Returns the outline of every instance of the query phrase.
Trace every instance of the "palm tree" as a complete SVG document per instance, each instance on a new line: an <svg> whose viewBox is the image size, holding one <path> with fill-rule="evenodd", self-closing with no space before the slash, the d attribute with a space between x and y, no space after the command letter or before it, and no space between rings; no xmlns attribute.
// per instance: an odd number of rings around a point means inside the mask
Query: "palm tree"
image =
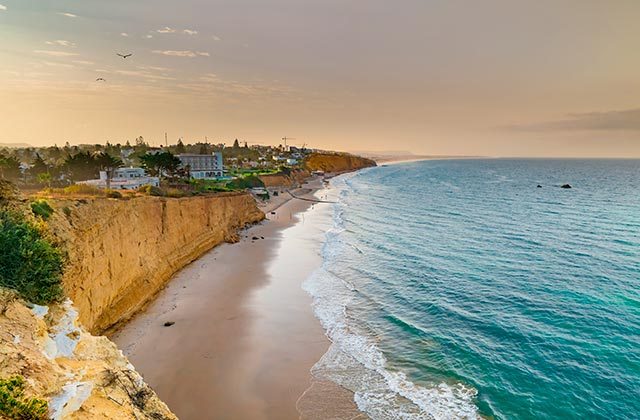
<svg viewBox="0 0 640 420"><path fill-rule="evenodd" d="M111 190L111 181L115 170L123 165L122 161L118 158L112 156L104 152L100 152L95 158L101 170L105 171L106 175L106 188Z"/></svg>

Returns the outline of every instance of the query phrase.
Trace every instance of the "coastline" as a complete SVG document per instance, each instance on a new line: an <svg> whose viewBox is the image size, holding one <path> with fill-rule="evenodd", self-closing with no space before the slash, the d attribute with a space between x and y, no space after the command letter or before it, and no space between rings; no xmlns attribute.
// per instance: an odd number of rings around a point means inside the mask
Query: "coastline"
<svg viewBox="0 0 640 420"><path fill-rule="evenodd" d="M124 352L161 398L181 419L212 418L292 419L297 418L364 418L357 409L351 392L331 382L314 379L310 370L326 352L331 344L312 308L312 298L302 288L302 283L321 263L318 244L308 238L324 233L311 224L304 225L305 214L313 209L314 204L281 195L260 206L267 215L267 220L241 232L242 240L236 244L225 244L215 248L179 272L149 306L112 335L112 339ZM299 197L311 198L323 188L322 179L315 178L296 191ZM166 322L176 322L169 327L162 326Z"/></svg>

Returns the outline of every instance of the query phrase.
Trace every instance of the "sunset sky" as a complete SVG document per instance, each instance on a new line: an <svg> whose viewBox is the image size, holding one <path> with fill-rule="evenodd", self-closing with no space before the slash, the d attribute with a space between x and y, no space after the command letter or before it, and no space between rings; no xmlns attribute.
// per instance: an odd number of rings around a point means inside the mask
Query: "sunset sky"
<svg viewBox="0 0 640 420"><path fill-rule="evenodd" d="M0 143L26 142L35 145L72 143L125 142L141 135L153 144L163 143L165 130L171 143L181 136L186 141L230 142L235 138L257 143L276 144L285 135L314 147L347 150L406 150L414 153L507 156L640 156L640 0L610 0L486 0L482 1L434 0L135 0L0 0ZM133 53L131 58L121 59L115 53Z"/></svg>

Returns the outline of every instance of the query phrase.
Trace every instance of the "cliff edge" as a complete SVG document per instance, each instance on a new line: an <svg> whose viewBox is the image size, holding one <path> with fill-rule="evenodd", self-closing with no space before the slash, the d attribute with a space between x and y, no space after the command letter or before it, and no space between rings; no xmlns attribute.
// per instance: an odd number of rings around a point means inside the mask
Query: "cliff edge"
<svg viewBox="0 0 640 420"><path fill-rule="evenodd" d="M183 198L137 197L129 200L109 199L71 200L58 199L49 201L55 211L48 224L54 237L63 245L69 255L63 278L63 285L66 295L71 298L78 309L81 323L92 333L101 333L120 322L127 320L156 294L177 271L221 242L237 242L239 228L263 220L264 216L249 193L227 193L214 195Z"/></svg>
<svg viewBox="0 0 640 420"><path fill-rule="evenodd" d="M312 171L320 171L338 173L347 172L377 166L376 162L370 159L354 155L343 153L313 153L306 158L304 164L307 170Z"/></svg>

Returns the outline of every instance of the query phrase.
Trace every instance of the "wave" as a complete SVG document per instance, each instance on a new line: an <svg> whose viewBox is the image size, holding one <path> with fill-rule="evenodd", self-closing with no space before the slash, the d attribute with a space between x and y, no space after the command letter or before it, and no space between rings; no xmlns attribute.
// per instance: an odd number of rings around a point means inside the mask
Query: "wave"
<svg viewBox="0 0 640 420"><path fill-rule="evenodd" d="M436 383L429 385L416 384L409 379L405 373L390 368L384 354L378 346L375 332L368 329L350 310L359 294L354 286L344 279L334 270L345 247L354 247L344 239L345 227L344 217L348 207L348 198L354 191L352 174L333 179L331 184L337 191L338 201L333 210L333 225L326 233L322 249L323 263L303 284L303 289L312 296L314 311L332 342L330 348L312 370L315 376L332 381L354 392L354 399L359 409L374 419L480 419L475 402L477 392L474 388L461 384Z"/></svg>

